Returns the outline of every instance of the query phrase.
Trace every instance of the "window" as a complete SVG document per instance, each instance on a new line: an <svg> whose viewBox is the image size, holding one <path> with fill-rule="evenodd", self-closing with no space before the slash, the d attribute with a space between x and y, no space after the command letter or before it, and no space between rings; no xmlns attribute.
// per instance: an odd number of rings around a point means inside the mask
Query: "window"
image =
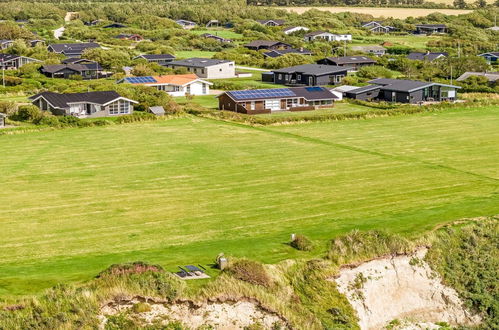
<svg viewBox="0 0 499 330"><path fill-rule="evenodd" d="M189 84L186 88L186 93L189 94L191 93L191 87Z"/></svg>
<svg viewBox="0 0 499 330"><path fill-rule="evenodd" d="M282 74L279 74L278 77L279 80L282 80Z"/></svg>
<svg viewBox="0 0 499 330"><path fill-rule="evenodd" d="M129 109L130 105L128 101L122 100L120 101L119 102L119 108L120 114L127 114L129 113Z"/></svg>
<svg viewBox="0 0 499 330"><path fill-rule="evenodd" d="M297 80L301 80L301 74L297 74Z"/></svg>
<svg viewBox="0 0 499 330"><path fill-rule="evenodd" d="M108 105L108 110L110 115L115 115L119 113L119 102L115 102Z"/></svg>
<svg viewBox="0 0 499 330"><path fill-rule="evenodd" d="M180 91L180 86L173 86L173 91L176 92Z"/></svg>
<svg viewBox="0 0 499 330"><path fill-rule="evenodd" d="M202 83L202 94L206 94L207 92L207 87L205 83Z"/></svg>

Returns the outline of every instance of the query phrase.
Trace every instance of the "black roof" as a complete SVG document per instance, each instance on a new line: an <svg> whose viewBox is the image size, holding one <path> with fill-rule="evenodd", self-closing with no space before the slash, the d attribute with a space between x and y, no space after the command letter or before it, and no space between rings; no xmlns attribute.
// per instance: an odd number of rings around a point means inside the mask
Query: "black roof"
<svg viewBox="0 0 499 330"><path fill-rule="evenodd" d="M174 55L168 54L143 54L145 55L140 55L134 58L143 58L147 60L155 60L170 59L174 59L175 57Z"/></svg>
<svg viewBox="0 0 499 330"><path fill-rule="evenodd" d="M357 56L353 56L333 57L327 57L327 60L338 65L348 64L352 64L373 63L377 63L377 61L366 56L359 55Z"/></svg>
<svg viewBox="0 0 499 330"><path fill-rule="evenodd" d="M443 86L455 88L460 88L459 86L449 85L432 82L428 82L412 80L380 78L379 78L369 81L369 83L378 85L382 86L383 91L384 90L410 92L418 90L424 88L432 86Z"/></svg>
<svg viewBox="0 0 499 330"><path fill-rule="evenodd" d="M288 54L295 54L310 55L312 54L310 50L304 49L283 49L281 50L271 50L267 52L264 53L265 56L271 57L273 58Z"/></svg>
<svg viewBox="0 0 499 330"><path fill-rule="evenodd" d="M199 58L190 58L188 59L180 60L169 62L168 65L175 65L189 67L207 67L220 64L227 63L231 63L234 61L224 60L215 59Z"/></svg>
<svg viewBox="0 0 499 330"><path fill-rule="evenodd" d="M66 64L46 65L41 67L41 71L44 73L55 73L66 69L71 70L76 72L80 72L92 70L102 70L101 66L96 62L95 63L87 64L76 64L72 63Z"/></svg>
<svg viewBox="0 0 499 330"><path fill-rule="evenodd" d="M346 71L350 68L348 67L331 65L311 64L306 64L300 65L275 70L272 72L279 73L297 73L313 75L319 76L328 74Z"/></svg>
<svg viewBox="0 0 499 330"><path fill-rule="evenodd" d="M98 63L95 61L82 58L75 57L71 57L62 60L61 63L66 64L81 64L81 62L85 62Z"/></svg>
<svg viewBox="0 0 499 330"><path fill-rule="evenodd" d="M44 92L34 95L28 99L34 100L42 97L48 101L54 107L63 109L69 107L68 103L90 102L103 105L108 103L116 99L121 97L117 92L113 91L94 91L94 92L62 94L50 92Z"/></svg>
<svg viewBox="0 0 499 330"><path fill-rule="evenodd" d="M68 43L54 44L50 44L48 47L52 49L54 52L59 53L64 53L75 54L79 53L81 54L85 49L92 48L100 48L100 44L93 42L89 42L87 43Z"/></svg>
<svg viewBox="0 0 499 330"><path fill-rule="evenodd" d="M5 54L1 54L0 52L0 60L1 62L8 61L21 57L20 55Z"/></svg>
<svg viewBox="0 0 499 330"><path fill-rule="evenodd" d="M104 26L104 28L124 28L128 26L118 23L114 23Z"/></svg>

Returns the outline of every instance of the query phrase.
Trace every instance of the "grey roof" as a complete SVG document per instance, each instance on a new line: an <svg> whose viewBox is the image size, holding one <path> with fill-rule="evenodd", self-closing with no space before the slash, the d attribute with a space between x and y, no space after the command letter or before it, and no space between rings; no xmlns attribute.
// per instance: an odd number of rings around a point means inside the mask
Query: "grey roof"
<svg viewBox="0 0 499 330"><path fill-rule="evenodd" d="M494 82L499 81L499 72L464 72L460 77L455 80L459 81L463 81L472 76L480 76L485 77L487 78L489 82Z"/></svg>
<svg viewBox="0 0 499 330"><path fill-rule="evenodd" d="M442 56L447 57L449 53L443 52L412 52L407 55L407 59L414 60L427 60L432 61Z"/></svg>
<svg viewBox="0 0 499 330"><path fill-rule="evenodd" d="M368 86L364 86L360 87L347 91L347 93L352 94L359 94L375 90L380 89L383 87L379 85L366 85Z"/></svg>
<svg viewBox="0 0 499 330"><path fill-rule="evenodd" d="M304 64L275 70L272 72L279 73L296 73L314 75L318 76L323 75L346 71L348 70L348 67L343 67L331 65L311 64Z"/></svg>
<svg viewBox="0 0 499 330"><path fill-rule="evenodd" d="M168 54L143 54L145 55L140 55L135 57L134 59L141 58L143 58L147 60L167 60L174 59L175 57L174 55Z"/></svg>
<svg viewBox="0 0 499 330"><path fill-rule="evenodd" d="M372 63L376 63L377 61L366 56L358 55L360 56L353 56L333 57L328 57L327 60L336 64L336 65L353 64Z"/></svg>
<svg viewBox="0 0 499 330"><path fill-rule="evenodd" d="M310 37L319 35L324 34L328 34L335 35L335 34L330 32L324 31L313 31L315 32L310 32L304 35L307 37Z"/></svg>
<svg viewBox="0 0 499 330"><path fill-rule="evenodd" d="M285 23L285 20L279 19L274 19L276 20L271 19L267 19L265 20L256 20L256 22L257 22L264 25L270 22L274 22L278 25L281 25Z"/></svg>
<svg viewBox="0 0 499 330"><path fill-rule="evenodd" d="M427 82L411 80L395 79L381 78L372 80L367 82L372 84L381 85L383 90L399 91L406 92L410 92L418 90L424 88L432 86L442 86L454 88L462 88L458 86L449 85L432 82Z"/></svg>
<svg viewBox="0 0 499 330"><path fill-rule="evenodd" d="M94 48L100 48L100 45L98 43L90 42L88 43L68 43L54 44L50 44L48 47L52 49L53 51L57 53L76 54L82 54L85 49Z"/></svg>
<svg viewBox="0 0 499 330"><path fill-rule="evenodd" d="M289 88L299 97L303 97L306 101L323 100L333 100L339 98L328 89L324 87L314 86L316 87L303 87Z"/></svg>
<svg viewBox="0 0 499 330"><path fill-rule="evenodd" d="M205 34L201 34L200 37L215 39L220 40L218 41L229 42L232 40L228 39L209 33L203 33Z"/></svg>
<svg viewBox="0 0 499 330"><path fill-rule="evenodd" d="M188 59L180 60L169 62L168 65L173 65L189 67L207 67L220 64L227 63L233 63L233 61L225 60L214 59L200 58L190 58Z"/></svg>
<svg viewBox="0 0 499 330"><path fill-rule="evenodd" d="M291 27L287 27L282 30L285 32L295 29L296 28L297 28L309 30L307 27L301 26L289 26Z"/></svg>
<svg viewBox="0 0 499 330"><path fill-rule="evenodd" d="M94 91L96 92L76 93L62 94L50 92L44 92L34 95L28 99L34 100L40 97L42 97L48 101L51 105L57 108L63 109L69 107L68 103L90 102L103 105L108 103L121 97L117 92L113 91Z"/></svg>
<svg viewBox="0 0 499 330"><path fill-rule="evenodd" d="M498 31L499 31L499 26L495 26L487 28L487 30Z"/></svg>
<svg viewBox="0 0 499 330"><path fill-rule="evenodd" d="M6 61L10 61L18 58L22 56L18 55L8 54L4 54L0 53L0 61L2 62Z"/></svg>
<svg viewBox="0 0 499 330"><path fill-rule="evenodd" d="M343 85L331 89L331 91L335 91L340 92L342 93L351 91L359 88L358 86L344 85Z"/></svg>
<svg viewBox="0 0 499 330"><path fill-rule="evenodd" d="M149 108L150 112L158 116L164 115L165 114L165 110L164 110L163 106L152 106L150 107Z"/></svg>
<svg viewBox="0 0 499 330"><path fill-rule="evenodd" d="M96 61L95 63L89 64L71 64L73 63L66 64L46 65L41 67L41 71L44 73L55 73L66 69L71 70L77 72L79 72L95 70L99 71L103 69L101 67Z"/></svg>
<svg viewBox="0 0 499 330"><path fill-rule="evenodd" d="M196 25L196 23L192 21L181 19L177 20L175 22L180 25Z"/></svg>
<svg viewBox="0 0 499 330"><path fill-rule="evenodd" d="M14 41L15 40L6 39L2 39L1 41L0 39L0 44L9 43L13 43Z"/></svg>
<svg viewBox="0 0 499 330"><path fill-rule="evenodd" d="M304 49L284 49L282 50L271 50L267 52L264 53L265 56L274 58L277 57L288 54L293 54L310 55L312 54L310 50Z"/></svg>
<svg viewBox="0 0 499 330"><path fill-rule="evenodd" d="M244 45L244 47L260 47L264 46L269 47L281 44L285 45L290 46L290 45L280 41L266 40L255 40L251 42Z"/></svg>

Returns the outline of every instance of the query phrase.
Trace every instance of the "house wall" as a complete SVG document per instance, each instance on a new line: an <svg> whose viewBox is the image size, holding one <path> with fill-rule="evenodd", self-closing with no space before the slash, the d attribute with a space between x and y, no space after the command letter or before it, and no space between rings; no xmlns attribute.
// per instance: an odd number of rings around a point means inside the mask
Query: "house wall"
<svg viewBox="0 0 499 330"><path fill-rule="evenodd" d="M353 99L366 101L371 100L377 99L378 98L380 94L380 90L375 90L371 91L367 91L362 93L357 94L349 93L348 92L345 94L347 98L351 98Z"/></svg>
<svg viewBox="0 0 499 330"><path fill-rule="evenodd" d="M201 78L212 79L231 78L235 77L235 62L229 62L202 68L186 67L189 72L194 73ZM166 66L174 69L183 67L185 66L168 64Z"/></svg>
<svg viewBox="0 0 499 330"><path fill-rule="evenodd" d="M5 117L0 115L0 127L4 127L5 125Z"/></svg>
<svg viewBox="0 0 499 330"><path fill-rule="evenodd" d="M274 73L274 82L277 84L302 84L308 86L314 86L321 85L319 86L328 85L334 85L340 83L344 78L347 74L347 70L329 75L321 75L319 76L307 74L296 74Z"/></svg>

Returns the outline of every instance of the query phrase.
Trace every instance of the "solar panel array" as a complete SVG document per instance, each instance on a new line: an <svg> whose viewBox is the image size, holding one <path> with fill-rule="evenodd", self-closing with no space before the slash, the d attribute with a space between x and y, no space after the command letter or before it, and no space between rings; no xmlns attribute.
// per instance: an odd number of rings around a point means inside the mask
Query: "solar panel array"
<svg viewBox="0 0 499 330"><path fill-rule="evenodd" d="M289 97L293 97L297 95L291 90L287 88L280 88L278 89L267 89L251 90L231 91L230 94L236 99L249 99L266 98Z"/></svg>
<svg viewBox="0 0 499 330"><path fill-rule="evenodd" d="M133 84L150 83L155 83L157 82L155 78L151 76L146 76L142 77L129 77L125 78L126 81Z"/></svg>
<svg viewBox="0 0 499 330"><path fill-rule="evenodd" d="M306 87L305 89L309 92L316 92L321 91L324 89L321 87Z"/></svg>

